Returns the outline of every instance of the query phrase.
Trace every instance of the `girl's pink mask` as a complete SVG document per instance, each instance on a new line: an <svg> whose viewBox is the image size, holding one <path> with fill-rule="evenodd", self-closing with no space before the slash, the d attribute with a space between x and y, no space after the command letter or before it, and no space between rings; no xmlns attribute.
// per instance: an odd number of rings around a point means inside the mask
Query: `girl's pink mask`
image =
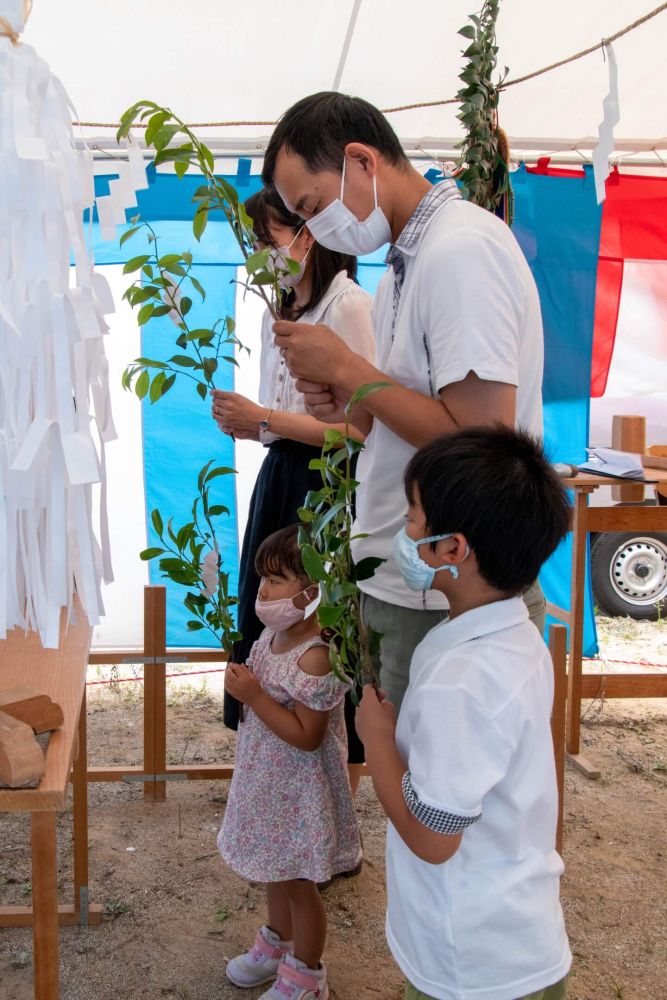
<svg viewBox="0 0 667 1000"><path fill-rule="evenodd" d="M297 623L310 617L317 608L322 598L318 587L318 592L315 598L303 609L296 607L293 602L293 597L284 598L271 601L261 601L258 595L255 605L255 612L264 625L276 632L288 629ZM306 588L294 597L305 592L310 588Z"/></svg>

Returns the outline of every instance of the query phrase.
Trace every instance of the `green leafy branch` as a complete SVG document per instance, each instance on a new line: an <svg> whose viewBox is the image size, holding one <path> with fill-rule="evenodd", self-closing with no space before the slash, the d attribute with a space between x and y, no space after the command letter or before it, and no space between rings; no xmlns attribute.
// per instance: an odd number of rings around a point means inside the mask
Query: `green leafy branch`
<svg viewBox="0 0 667 1000"><path fill-rule="evenodd" d="M507 151L502 131L498 129L497 114L500 88L509 71L506 66L503 77L494 83L492 77L496 68L498 48L496 44L496 23L501 0L485 0L480 15L469 15L470 23L461 28L458 33L471 42L463 54L468 63L458 77L465 84L456 94L461 103L458 116L468 135L456 145L462 150L461 160L466 165L458 177L469 200L492 211L496 210L505 194L510 192Z"/></svg>
<svg viewBox="0 0 667 1000"><path fill-rule="evenodd" d="M235 321L229 316L218 320L209 328L191 328L186 318L192 307L192 298L183 294L185 283L189 284L204 302L206 290L192 272L192 256L191 252L159 254L158 237L151 225L136 216L131 220L134 225L121 236L120 246L144 229L153 253L139 255L128 260L123 269L124 274L138 273L123 295L133 308L138 308L137 323L144 326L150 319L169 316L180 331L175 342L182 352L174 355L167 362L140 357L125 369L122 378L123 388L133 388L140 400L147 396L153 404L170 390L179 374L193 381L201 398L205 401L210 388L215 388L214 377L221 359L232 364L238 364L233 353L222 353L243 346L234 335Z"/></svg>
<svg viewBox="0 0 667 1000"><path fill-rule="evenodd" d="M277 304L281 296L280 279L283 275L299 273L299 263L290 259L276 261L269 248L257 250L257 242L252 223L236 190L228 181L214 173L214 158L211 151L172 110L150 101L143 100L136 103L124 112L117 135L118 141L129 136L132 126L138 121L147 123L145 134L146 147L155 149L154 166L172 162L177 175L182 178L190 168L195 168L205 177L206 183L196 189L193 199L197 206L193 217L193 233L199 241L207 226L210 212L221 211L232 229L244 259L248 276L246 287L261 296L274 318L278 318Z"/></svg>
<svg viewBox="0 0 667 1000"><path fill-rule="evenodd" d="M322 458L310 460L310 468L319 471L322 479L321 489L307 493L304 506L298 511L301 524L299 538L304 567L309 576L320 584L321 600L317 613L319 622L329 637L330 663L336 676L363 684L370 679L376 680L373 659L379 652L382 635L365 626L360 611L360 591L357 583L371 577L384 559L368 557L355 564L352 555L352 542L363 535L354 536L352 512L354 493L359 483L352 477L351 466L353 457L363 450L363 444L349 435L349 427L353 408L367 396L391 384L386 382L375 382L360 387L351 398L346 408L346 434L334 429L326 430Z"/></svg>
<svg viewBox="0 0 667 1000"><path fill-rule="evenodd" d="M241 637L235 626L232 609L238 602L237 598L229 595L229 574L223 571L219 545L216 537L214 520L221 516L230 516L227 506L210 502L210 485L217 477L235 474L235 470L220 466L212 468L211 461L200 470L198 477L198 495L192 506L192 519L179 528L174 528L172 517L165 524L159 511L155 508L151 513L152 524L161 545L144 549L140 554L141 560L148 561L158 558L162 576L188 588L183 604L194 617L186 623L190 632L207 630L213 634L227 653L231 653L232 647Z"/></svg>

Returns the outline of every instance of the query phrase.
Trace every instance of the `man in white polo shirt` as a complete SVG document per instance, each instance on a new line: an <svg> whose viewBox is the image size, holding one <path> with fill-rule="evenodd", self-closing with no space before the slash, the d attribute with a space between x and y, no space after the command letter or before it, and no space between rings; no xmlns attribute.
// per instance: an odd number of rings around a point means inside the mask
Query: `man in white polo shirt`
<svg viewBox="0 0 667 1000"><path fill-rule="evenodd" d="M367 382L389 381L391 386L366 397L354 412L354 424L369 434L359 462L356 533L369 535L356 543L355 559L371 555L387 560L370 580L362 582L364 621L384 635L381 659L381 684L398 710L407 684L411 653L427 632L446 616L446 602L442 594L410 591L397 570L390 547L404 516L402 473L414 450L441 434L472 426L502 423L542 435L543 334L537 289L523 254L508 227L491 213L461 199L455 184L449 180L433 186L411 166L386 118L366 101L331 92L304 98L285 113L275 129L265 156L263 182L276 188L288 208L303 217L315 239L329 248L363 256L390 242L387 272L378 286L373 312L377 346L375 365L356 355L327 327L279 322L275 326L276 341L306 398L309 411L325 421L341 421L343 407L354 391ZM536 583L524 597L537 627L544 627L544 599Z"/></svg>

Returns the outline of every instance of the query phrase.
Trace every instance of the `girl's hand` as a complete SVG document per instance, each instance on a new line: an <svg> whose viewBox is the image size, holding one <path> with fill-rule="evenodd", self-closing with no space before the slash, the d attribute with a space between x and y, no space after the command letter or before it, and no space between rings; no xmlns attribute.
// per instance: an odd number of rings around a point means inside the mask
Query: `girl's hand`
<svg viewBox="0 0 667 1000"><path fill-rule="evenodd" d="M242 664L228 663L225 672L225 690L235 698L251 707L253 703L262 692L261 685L250 669Z"/></svg>
<svg viewBox="0 0 667 1000"><path fill-rule="evenodd" d="M389 743L394 744L396 723L396 716L394 706L387 700L382 691L378 693L370 684L364 687L363 695L355 715L355 726L358 734L367 749L371 746Z"/></svg>
<svg viewBox="0 0 667 1000"><path fill-rule="evenodd" d="M266 414L266 409L237 393L214 389L212 393L213 398L212 409L212 416L225 433L231 433L238 437L254 435L258 433L259 423Z"/></svg>

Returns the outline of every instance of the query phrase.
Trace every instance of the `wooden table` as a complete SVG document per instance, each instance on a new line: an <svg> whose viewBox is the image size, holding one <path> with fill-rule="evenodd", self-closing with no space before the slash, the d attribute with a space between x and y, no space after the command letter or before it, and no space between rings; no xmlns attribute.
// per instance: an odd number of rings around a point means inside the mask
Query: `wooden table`
<svg viewBox="0 0 667 1000"><path fill-rule="evenodd" d="M562 480L565 486L575 492L572 523L572 564L570 612L549 603L546 612L570 626L566 743L569 759L590 778L599 777L600 773L580 753L580 723L582 698L591 698L603 693L607 697L667 697L667 674L614 674L605 678L582 674L586 549L586 533L622 531L642 532L667 531L667 506L625 506L621 505L589 506L588 497L601 486L618 486L621 481L616 478L580 472L576 477ZM667 486L667 470L645 467L645 479L656 481L657 486Z"/></svg>
<svg viewBox="0 0 667 1000"><path fill-rule="evenodd" d="M88 843L85 679L92 632L78 601L76 607L77 623L66 628L64 611L61 623L61 644L58 650L44 650L36 634L13 630L0 644L0 687L31 686L49 695L63 710L64 726L51 734L46 757L46 773L36 789L0 789L0 812L31 812L33 907L0 907L0 927L32 925L34 946L34 995L37 1000L57 1000L59 995L58 924L100 923L101 907L91 907L88 898ZM59 906L57 895L56 812L66 808L68 788L73 760L74 904Z"/></svg>

